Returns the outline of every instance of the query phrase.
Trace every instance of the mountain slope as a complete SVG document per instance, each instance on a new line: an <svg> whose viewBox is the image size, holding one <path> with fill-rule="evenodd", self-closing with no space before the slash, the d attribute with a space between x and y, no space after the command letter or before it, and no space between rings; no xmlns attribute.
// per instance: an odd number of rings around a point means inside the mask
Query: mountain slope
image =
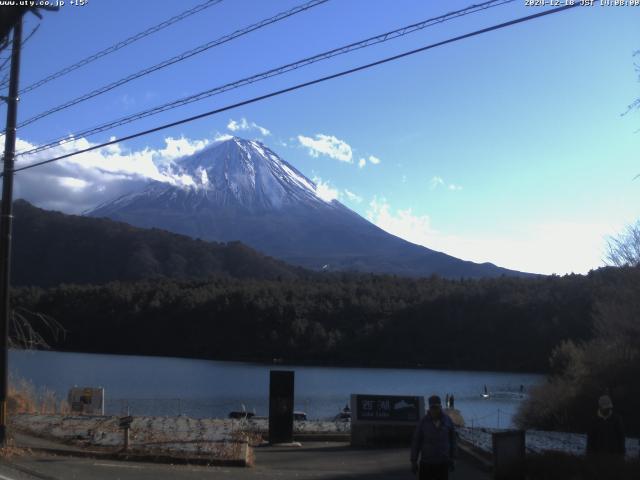
<svg viewBox="0 0 640 480"><path fill-rule="evenodd" d="M281 279L294 279L308 274L301 269L290 266L281 261L267 257L238 242L223 244L195 240L185 236L154 229L150 231L107 219L88 218L43 210L35 207L25 201L19 200L14 203L14 229L12 279L14 285L52 286L62 283L101 283L118 280L133 280L149 278L205 278L213 276L227 276L235 278Z"/></svg>
<svg viewBox="0 0 640 480"><path fill-rule="evenodd" d="M407 242L382 230L335 200L327 202L316 195L316 185L262 143L233 137L176 162L179 181L152 182L144 189L100 206L87 214L97 217L106 217L143 227L156 227L202 239L221 241L239 240L264 253L310 269L351 270L418 276L437 274L447 277L485 277L525 274L500 268L490 263L479 264L466 261Z"/></svg>

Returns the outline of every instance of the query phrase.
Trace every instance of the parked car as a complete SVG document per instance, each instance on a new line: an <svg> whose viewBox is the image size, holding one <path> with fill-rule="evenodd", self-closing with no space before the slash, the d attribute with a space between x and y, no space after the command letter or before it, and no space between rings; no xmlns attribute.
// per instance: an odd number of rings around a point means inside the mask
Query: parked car
<svg viewBox="0 0 640 480"><path fill-rule="evenodd" d="M252 412L242 411L233 411L229 413L229 418L236 419L248 419L253 417L256 415Z"/></svg>

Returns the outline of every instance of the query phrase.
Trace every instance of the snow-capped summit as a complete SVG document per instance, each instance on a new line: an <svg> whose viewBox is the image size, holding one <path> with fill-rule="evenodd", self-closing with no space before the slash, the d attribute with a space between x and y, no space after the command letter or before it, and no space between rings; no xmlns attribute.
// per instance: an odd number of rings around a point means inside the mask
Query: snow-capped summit
<svg viewBox="0 0 640 480"><path fill-rule="evenodd" d="M269 255L316 270L354 270L402 274L418 276L436 273L446 276L478 277L517 274L490 264L478 264L461 260L405 241L382 230L335 200L327 202L318 195L315 184L265 145L257 141L232 137L177 160L168 167L164 181L152 181L143 189L124 196L96 208L88 215L106 217L143 227L155 227L207 240L224 241L238 240Z"/></svg>
<svg viewBox="0 0 640 480"><path fill-rule="evenodd" d="M215 196L221 204L235 202L248 208L280 208L286 204L297 201L318 201L315 185L270 149L258 141L249 141L236 137L213 145L187 158L177 162L177 166L182 169L193 178L195 187L204 190L208 196Z"/></svg>
<svg viewBox="0 0 640 480"><path fill-rule="evenodd" d="M153 181L143 191L130 194L96 208L89 214L94 215L108 216L111 211L125 208L130 204L151 201L166 205L172 202L179 202L183 209L199 209L205 206L231 206L255 212L273 209L279 209L301 202L312 204L325 203L316 195L316 185L291 165L259 141L242 139L238 137L233 137L227 140L215 143L192 155L176 160L170 167L165 181Z"/></svg>

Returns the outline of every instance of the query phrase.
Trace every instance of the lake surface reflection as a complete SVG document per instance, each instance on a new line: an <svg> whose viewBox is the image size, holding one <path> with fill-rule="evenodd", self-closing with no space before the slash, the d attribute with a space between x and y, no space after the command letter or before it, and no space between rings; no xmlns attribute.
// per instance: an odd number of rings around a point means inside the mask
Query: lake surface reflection
<svg viewBox="0 0 640 480"><path fill-rule="evenodd" d="M194 417L226 417L230 411L245 408L259 415L268 415L269 370L295 370L295 409L307 412L309 419L329 419L336 415L348 401L351 393L414 395L440 395L444 403L445 394L455 394L455 407L461 411L468 426L509 427L522 398L519 394L521 384L526 392L532 386L544 381L543 375L514 373L404 369L371 369L270 365L173 358L15 350L10 352L10 370L13 377L28 380L40 391L45 388L54 391L59 398L65 398L70 387L100 386L105 388L106 413L117 415L129 412L134 415L186 415ZM481 397L485 384L494 395L487 399Z"/></svg>

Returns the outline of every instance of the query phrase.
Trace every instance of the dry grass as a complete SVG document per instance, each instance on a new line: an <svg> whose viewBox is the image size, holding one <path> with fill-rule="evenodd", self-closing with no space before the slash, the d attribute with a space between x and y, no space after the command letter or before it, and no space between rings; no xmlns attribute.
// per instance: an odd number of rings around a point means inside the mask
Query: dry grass
<svg viewBox="0 0 640 480"><path fill-rule="evenodd" d="M6 441L6 445L0 448L0 458L5 460L22 456L30 454L32 452L27 448L17 447L13 438L9 435Z"/></svg>
<svg viewBox="0 0 640 480"><path fill-rule="evenodd" d="M262 433L253 431L245 430L239 430L232 433L232 440L236 442L245 442L251 446L256 446L262 444L264 440Z"/></svg>
<svg viewBox="0 0 640 480"><path fill-rule="evenodd" d="M69 406L67 400L59 400L54 391L47 389L43 389L38 392L32 383L23 379L10 378L7 402L7 408L9 416L16 414L27 413L52 414L61 414L70 412Z"/></svg>

